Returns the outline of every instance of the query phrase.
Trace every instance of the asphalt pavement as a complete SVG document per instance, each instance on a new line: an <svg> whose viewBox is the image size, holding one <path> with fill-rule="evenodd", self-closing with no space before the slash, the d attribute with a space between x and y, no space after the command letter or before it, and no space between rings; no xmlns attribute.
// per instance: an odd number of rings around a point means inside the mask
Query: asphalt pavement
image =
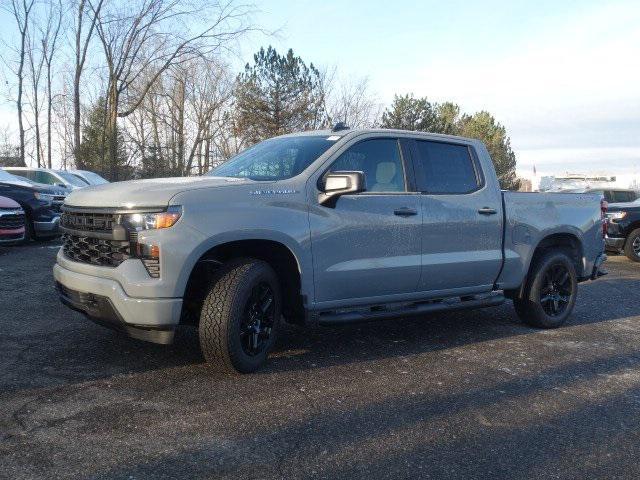
<svg viewBox="0 0 640 480"><path fill-rule="evenodd" d="M640 265L615 256L608 263L609 276L580 285L576 310L566 326L548 332L521 325L510 303L488 309L315 330L287 327L266 367L255 375L225 376L208 370L199 350L195 330L184 328L173 346L160 346L132 340L96 325L60 304L53 288L51 270L57 251L56 243L37 242L27 247L0 248L0 478L367 478L519 479L524 478L640 478Z"/></svg>

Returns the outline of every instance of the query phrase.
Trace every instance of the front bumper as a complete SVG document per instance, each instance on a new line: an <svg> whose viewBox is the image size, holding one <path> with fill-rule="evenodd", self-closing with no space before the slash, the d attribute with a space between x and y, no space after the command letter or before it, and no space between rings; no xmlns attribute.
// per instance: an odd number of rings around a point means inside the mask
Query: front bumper
<svg viewBox="0 0 640 480"><path fill-rule="evenodd" d="M623 249L624 247L625 242L625 238L613 237L606 236L605 239L605 244L607 249L612 250L619 251Z"/></svg>
<svg viewBox="0 0 640 480"><path fill-rule="evenodd" d="M0 244L11 244L19 242L24 240L25 234L25 229L26 228L22 227L17 229L0 229Z"/></svg>
<svg viewBox="0 0 640 480"><path fill-rule="evenodd" d="M119 283L114 280L75 272L56 264L54 268L54 276L61 301L72 309L82 312L89 318L102 325L110 327L124 332L131 337L156 343L168 344L172 342L174 330L180 319L182 307L182 298L137 298L128 296Z"/></svg>
<svg viewBox="0 0 640 480"><path fill-rule="evenodd" d="M49 221L34 221L33 223L34 229L37 235L46 236L56 235L59 234L59 230L60 216L55 216Z"/></svg>

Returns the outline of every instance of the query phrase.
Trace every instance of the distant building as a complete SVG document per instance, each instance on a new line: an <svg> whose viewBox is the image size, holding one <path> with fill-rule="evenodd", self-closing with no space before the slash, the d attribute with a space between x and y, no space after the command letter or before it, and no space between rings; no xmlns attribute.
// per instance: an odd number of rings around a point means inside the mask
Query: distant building
<svg viewBox="0 0 640 480"><path fill-rule="evenodd" d="M568 173L561 176L543 176L540 181L539 188L540 191L554 191L577 190L589 188L610 188L616 186L616 176L602 175L590 175L574 173Z"/></svg>

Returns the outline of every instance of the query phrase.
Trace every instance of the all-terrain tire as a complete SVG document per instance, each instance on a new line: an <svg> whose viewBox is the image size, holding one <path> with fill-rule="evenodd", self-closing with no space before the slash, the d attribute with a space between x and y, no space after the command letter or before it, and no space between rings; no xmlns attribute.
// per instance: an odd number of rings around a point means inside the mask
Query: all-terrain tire
<svg viewBox="0 0 640 480"><path fill-rule="evenodd" d="M514 299L514 306L517 314L523 321L532 326L540 328L556 328L564 324L574 308L577 295L577 278L576 269L569 252L562 250L548 250L535 259L528 277L522 297ZM560 284L562 280L562 286L552 288L551 285ZM557 282L549 279L558 277Z"/></svg>
<svg viewBox="0 0 640 480"><path fill-rule="evenodd" d="M253 259L235 259L223 266L205 298L200 314L199 335L201 349L207 362L216 370L228 373L252 373L264 364L269 352L275 341L282 313L282 302L281 291L277 276L273 269L265 262ZM273 323L268 336L259 352L246 353L242 335L247 316L248 304L256 288L267 285L273 295L273 304L270 311L273 317Z"/></svg>
<svg viewBox="0 0 640 480"><path fill-rule="evenodd" d="M627 257L631 260L636 262L640 262L640 228L637 228L630 233L626 240L624 248L624 252Z"/></svg>

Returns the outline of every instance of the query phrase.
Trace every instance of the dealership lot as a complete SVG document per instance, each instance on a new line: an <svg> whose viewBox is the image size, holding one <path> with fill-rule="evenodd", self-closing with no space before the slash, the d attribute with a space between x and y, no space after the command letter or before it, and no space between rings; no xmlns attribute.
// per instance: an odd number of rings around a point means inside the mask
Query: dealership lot
<svg viewBox="0 0 640 480"><path fill-rule="evenodd" d="M62 477L93 478L266 478L480 478L631 478L640 476L640 284L640 265L614 256L607 265L610 274L596 282L581 285L575 312L566 327L552 331L533 330L519 323L510 303L492 309L310 331L289 327L266 368L250 376L224 376L210 372L204 365L193 330L180 330L176 344L166 347L134 341L95 325L60 304L52 287L51 270L58 244L38 242L28 247L0 248L0 478Z"/></svg>

